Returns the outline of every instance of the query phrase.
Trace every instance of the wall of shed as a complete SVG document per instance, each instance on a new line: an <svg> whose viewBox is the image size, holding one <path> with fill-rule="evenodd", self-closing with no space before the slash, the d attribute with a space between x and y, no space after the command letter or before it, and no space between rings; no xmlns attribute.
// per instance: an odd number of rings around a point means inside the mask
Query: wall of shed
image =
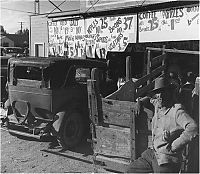
<svg viewBox="0 0 200 174"><path fill-rule="evenodd" d="M30 21L30 56L35 56L35 46L36 44L43 45L44 49L43 48L44 53L44 57L48 57L48 28L47 23L48 17L47 19L46 15L40 15L36 16L31 16Z"/></svg>

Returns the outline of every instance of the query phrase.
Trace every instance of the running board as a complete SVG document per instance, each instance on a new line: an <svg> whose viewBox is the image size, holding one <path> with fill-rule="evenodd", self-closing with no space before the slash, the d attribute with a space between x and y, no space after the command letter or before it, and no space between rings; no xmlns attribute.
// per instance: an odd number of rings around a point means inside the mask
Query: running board
<svg viewBox="0 0 200 174"><path fill-rule="evenodd" d="M28 133L15 130L8 129L4 128L1 127L1 129L9 132L10 133L11 133L24 136L29 137L36 138L37 139L41 139L41 136L40 135L36 135Z"/></svg>

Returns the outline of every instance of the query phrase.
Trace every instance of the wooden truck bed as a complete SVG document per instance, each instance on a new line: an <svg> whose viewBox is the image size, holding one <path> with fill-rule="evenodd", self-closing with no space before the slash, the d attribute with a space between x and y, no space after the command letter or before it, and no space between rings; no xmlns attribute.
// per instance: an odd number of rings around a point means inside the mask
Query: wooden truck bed
<svg viewBox="0 0 200 174"><path fill-rule="evenodd" d="M103 168L109 170L120 172L125 172L131 160L136 159L148 146L151 142L151 124L150 124L153 113L152 111L146 108L144 110L141 114L140 117L136 117L134 112L135 108L135 102L123 101L103 98L99 95L98 97L95 91L95 81L89 79L88 84L90 116L92 123L91 127L92 133L92 138L94 154L94 163L96 170L99 168Z"/></svg>

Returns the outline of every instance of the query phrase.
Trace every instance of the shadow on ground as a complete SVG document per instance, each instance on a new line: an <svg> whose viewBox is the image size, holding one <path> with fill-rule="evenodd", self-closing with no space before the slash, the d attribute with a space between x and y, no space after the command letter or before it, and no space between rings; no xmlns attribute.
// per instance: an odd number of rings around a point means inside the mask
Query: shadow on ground
<svg viewBox="0 0 200 174"><path fill-rule="evenodd" d="M56 138L52 136L45 136L40 139L35 138L31 137L25 137L27 136L18 135L13 133L9 133L12 135L20 139L22 139L28 141L32 141L45 142L49 142L49 148L46 150L49 151L56 149L57 149L59 153L60 152L70 151L82 154L84 156L92 155L93 153L92 146L91 148L91 143L87 142L86 138L80 142L80 144L76 147L65 149L62 148L57 142Z"/></svg>

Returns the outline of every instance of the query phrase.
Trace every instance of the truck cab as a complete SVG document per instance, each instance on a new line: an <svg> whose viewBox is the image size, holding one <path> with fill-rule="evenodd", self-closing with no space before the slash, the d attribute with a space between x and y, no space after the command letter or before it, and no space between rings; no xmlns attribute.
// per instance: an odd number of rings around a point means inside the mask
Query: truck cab
<svg viewBox="0 0 200 174"><path fill-rule="evenodd" d="M7 128L12 133L39 138L46 134L52 134L57 137L61 145L67 147L71 147L77 145L83 138L89 124L88 110L87 79L91 78L91 72L92 68L97 68L100 70L102 77L102 82L104 79L104 73L106 69L106 62L87 59L75 59L55 58L27 57L25 58L11 58L8 63L8 74L7 79L9 98L10 102L15 118L9 120Z"/></svg>

